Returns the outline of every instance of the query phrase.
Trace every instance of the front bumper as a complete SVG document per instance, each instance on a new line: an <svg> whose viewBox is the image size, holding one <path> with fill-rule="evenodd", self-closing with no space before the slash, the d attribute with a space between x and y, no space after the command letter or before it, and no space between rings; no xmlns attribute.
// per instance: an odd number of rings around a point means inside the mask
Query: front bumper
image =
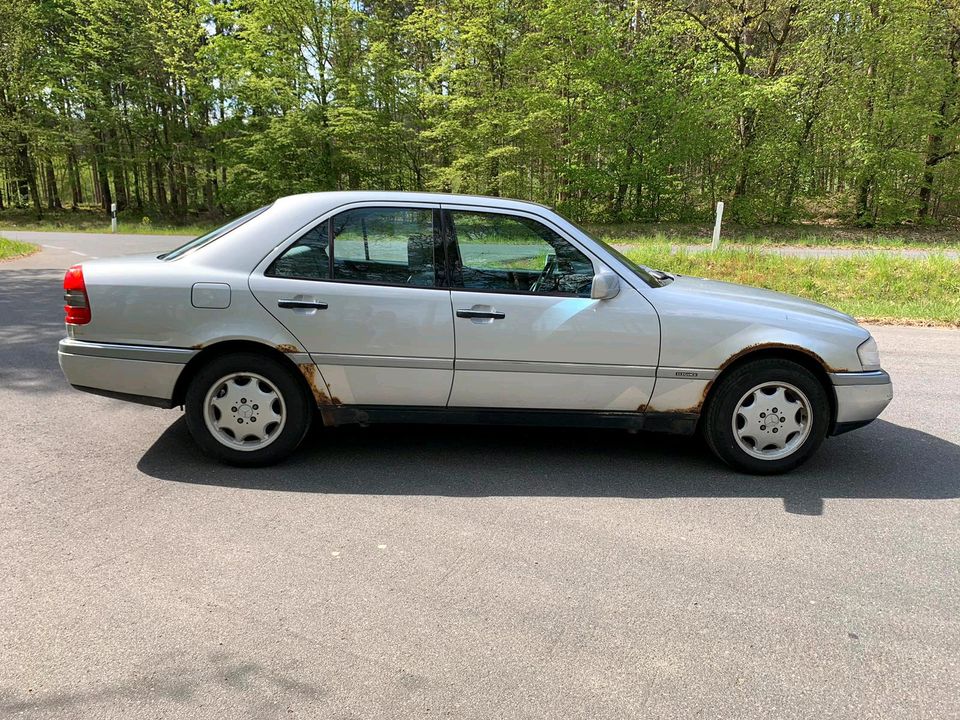
<svg viewBox="0 0 960 720"><path fill-rule="evenodd" d="M171 407L176 383L186 363L197 353L193 350L176 348L162 348L143 346L87 342L66 338L60 341L58 351L59 364L68 382L75 388L93 393L161 407Z"/></svg>
<svg viewBox="0 0 960 720"><path fill-rule="evenodd" d="M883 369L878 371L833 373L829 375L835 392L837 410L834 430L831 434L835 435L867 424L877 418L893 398L893 386L889 375Z"/></svg>

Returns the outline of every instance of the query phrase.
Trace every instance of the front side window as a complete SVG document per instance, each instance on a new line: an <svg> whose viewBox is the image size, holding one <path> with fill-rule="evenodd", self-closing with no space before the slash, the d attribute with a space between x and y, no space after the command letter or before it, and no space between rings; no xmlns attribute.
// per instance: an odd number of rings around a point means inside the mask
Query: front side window
<svg viewBox="0 0 960 720"><path fill-rule="evenodd" d="M410 208L361 208L341 213L309 230L273 262L267 272L269 276L322 280L330 279L356 282L423 287L431 287L435 284L434 233L434 211L430 209Z"/></svg>
<svg viewBox="0 0 960 720"><path fill-rule="evenodd" d="M520 216L468 211L450 211L449 217L459 250L462 280L461 285L467 289L527 293L572 295L589 298L594 273L593 265L589 258L554 231L536 220Z"/></svg>

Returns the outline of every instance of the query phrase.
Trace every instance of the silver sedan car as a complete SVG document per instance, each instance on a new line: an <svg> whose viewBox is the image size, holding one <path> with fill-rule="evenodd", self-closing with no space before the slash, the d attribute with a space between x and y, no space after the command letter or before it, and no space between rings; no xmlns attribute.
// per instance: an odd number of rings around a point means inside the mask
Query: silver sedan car
<svg viewBox="0 0 960 720"><path fill-rule="evenodd" d="M809 458L825 437L861 427L876 418L893 397L890 377L881 369L876 342L851 317L822 305L774 292L678 275L638 265L544 206L499 198L396 192L328 192L284 197L165 254L88 261L68 269L64 282L67 337L60 342L58 359L69 383L81 390L166 408L183 406L190 433L204 451L228 464L257 465L280 461L301 443L312 423L430 422L571 425L701 434L716 455L737 470L763 474L785 472Z"/></svg>

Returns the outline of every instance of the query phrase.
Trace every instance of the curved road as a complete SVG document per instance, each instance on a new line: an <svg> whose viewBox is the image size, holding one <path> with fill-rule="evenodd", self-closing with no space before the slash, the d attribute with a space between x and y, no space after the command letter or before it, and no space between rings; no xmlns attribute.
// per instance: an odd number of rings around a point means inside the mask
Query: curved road
<svg viewBox="0 0 960 720"><path fill-rule="evenodd" d="M897 395L881 420L860 431L829 440L810 464L784 479L737 476L717 464L699 444L681 439L611 432L413 427L348 428L314 433L291 461L278 468L240 471L208 462L189 441L181 415L82 394L66 387L56 363L56 342L62 333L60 287L63 268L86 255L163 249L175 239L62 236L38 256L0 265L0 578L0 717L46 718L421 717L487 718L946 718L960 715L960 331L875 327Z"/></svg>

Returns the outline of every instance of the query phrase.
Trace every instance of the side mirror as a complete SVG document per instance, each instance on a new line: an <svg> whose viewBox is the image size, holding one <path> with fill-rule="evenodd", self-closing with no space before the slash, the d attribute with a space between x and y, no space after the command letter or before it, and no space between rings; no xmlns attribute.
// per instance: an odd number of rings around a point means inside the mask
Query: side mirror
<svg viewBox="0 0 960 720"><path fill-rule="evenodd" d="M619 277L614 273L607 269L603 269L594 276L591 289L591 298L601 300L610 299L616 297L620 290L620 284Z"/></svg>

